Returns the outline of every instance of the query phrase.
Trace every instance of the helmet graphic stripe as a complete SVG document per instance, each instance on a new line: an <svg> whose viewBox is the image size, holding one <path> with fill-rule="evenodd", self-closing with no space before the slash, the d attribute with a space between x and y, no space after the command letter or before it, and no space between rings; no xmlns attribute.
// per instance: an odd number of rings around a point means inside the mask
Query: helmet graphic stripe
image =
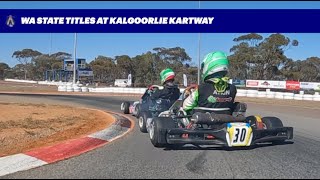
<svg viewBox="0 0 320 180"><path fill-rule="evenodd" d="M228 71L229 61L225 53L218 51L216 52L215 52L207 54L204 60L204 64L202 72L203 74L203 78L205 78L208 76L217 72L226 71Z"/></svg>
<svg viewBox="0 0 320 180"><path fill-rule="evenodd" d="M175 76L175 74L172 69L168 68L166 70L165 68L162 72L161 70L160 77L160 79L162 84L166 81L170 79L173 79Z"/></svg>

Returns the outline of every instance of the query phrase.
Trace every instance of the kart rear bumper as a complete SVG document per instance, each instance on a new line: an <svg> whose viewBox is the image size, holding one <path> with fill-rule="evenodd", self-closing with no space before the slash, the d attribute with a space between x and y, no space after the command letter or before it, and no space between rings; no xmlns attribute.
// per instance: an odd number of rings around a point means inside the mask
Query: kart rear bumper
<svg viewBox="0 0 320 180"><path fill-rule="evenodd" d="M203 130L193 130L176 128L174 129L167 130L167 138L166 140L168 144L184 144L207 145L227 145L226 133L226 129L216 130L211 130L207 129ZM258 130L253 130L253 137L251 145L258 143L267 142L287 140L293 139L293 127L283 127L281 128L266 129ZM183 134L188 134L188 137L182 137Z"/></svg>

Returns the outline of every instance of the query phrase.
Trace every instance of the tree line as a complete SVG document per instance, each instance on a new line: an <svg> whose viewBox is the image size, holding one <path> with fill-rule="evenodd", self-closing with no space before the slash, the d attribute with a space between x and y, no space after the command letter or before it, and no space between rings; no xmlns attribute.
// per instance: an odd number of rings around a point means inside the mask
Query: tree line
<svg viewBox="0 0 320 180"><path fill-rule="evenodd" d="M309 57L304 60L294 60L286 56L285 52L289 49L299 46L298 40L292 40L282 34L276 33L264 38L260 35L255 33L250 33L238 37L233 40L235 44L230 49L229 55L230 65L231 63L229 77L233 79L284 80L292 80L312 82L320 82L320 57ZM123 79L127 78L128 74L132 74L133 82L134 86L146 86L152 84L160 84L160 79L159 74L162 69L169 67L175 71L176 75L176 80L179 84L183 84L183 74L187 74L189 83L197 83L197 66L191 63L191 58L183 47L178 47L169 48L161 47L156 47L149 51L133 57L126 55L122 55L111 57L100 55L86 64L94 71L94 81L111 85L113 84L115 79ZM46 70L62 69L63 65L63 59L72 57L71 53L59 52L51 54L44 54L36 50L30 49L24 49L13 52L12 56L19 62L16 66L10 67L4 63L0 63L0 78L12 78L38 80L44 80L44 75Z"/></svg>

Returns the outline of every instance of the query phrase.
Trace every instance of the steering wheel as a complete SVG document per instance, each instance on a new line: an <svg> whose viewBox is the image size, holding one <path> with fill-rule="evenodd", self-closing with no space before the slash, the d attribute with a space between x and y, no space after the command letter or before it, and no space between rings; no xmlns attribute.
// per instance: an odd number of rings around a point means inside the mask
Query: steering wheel
<svg viewBox="0 0 320 180"><path fill-rule="evenodd" d="M157 85L152 85L148 87L148 91L150 95L151 94L160 89L161 87Z"/></svg>
<svg viewBox="0 0 320 180"><path fill-rule="evenodd" d="M184 94L184 100L186 98L192 93L196 90L197 86L198 85L194 84L189 86L185 89Z"/></svg>

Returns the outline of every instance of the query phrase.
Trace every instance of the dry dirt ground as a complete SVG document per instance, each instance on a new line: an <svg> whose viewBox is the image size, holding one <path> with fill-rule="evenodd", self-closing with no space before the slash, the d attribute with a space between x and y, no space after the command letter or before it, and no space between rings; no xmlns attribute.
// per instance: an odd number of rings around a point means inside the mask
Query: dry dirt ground
<svg viewBox="0 0 320 180"><path fill-rule="evenodd" d="M7 103L0 100L0 157L23 152L35 148L54 144L71 139L81 137L106 128L114 121L113 117L103 112L89 109L82 109L69 106L42 104L16 103Z"/></svg>
<svg viewBox="0 0 320 180"><path fill-rule="evenodd" d="M55 86L41 85L35 84L25 83L9 82L0 80L0 92L14 92L12 91L19 92L57 92L57 87Z"/></svg>

